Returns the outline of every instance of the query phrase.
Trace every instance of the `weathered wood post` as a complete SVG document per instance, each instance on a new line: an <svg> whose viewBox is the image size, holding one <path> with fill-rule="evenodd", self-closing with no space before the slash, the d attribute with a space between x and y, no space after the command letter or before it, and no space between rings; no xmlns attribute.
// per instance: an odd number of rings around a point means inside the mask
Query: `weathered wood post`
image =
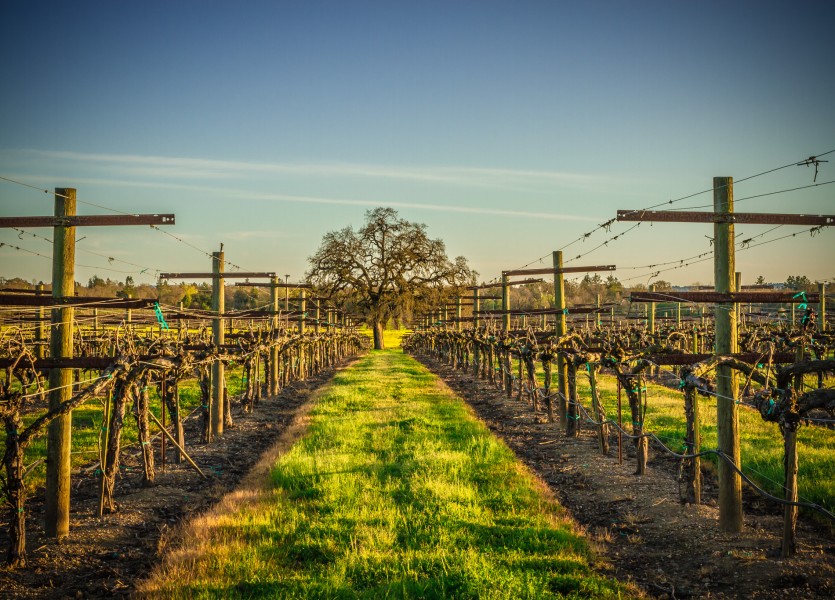
<svg viewBox="0 0 835 600"><path fill-rule="evenodd" d="M63 538L69 534L71 447L71 411L53 420L48 427L47 444L45 512L45 532L48 537ZM58 219L53 229L52 297L57 299L74 296L75 227L66 225L62 218L76 215L76 190L72 188L55 188L54 215ZM51 309L50 358L71 358L73 354L73 330L74 310L70 305ZM53 410L72 397L72 369L50 369L49 376L49 408Z"/></svg>
<svg viewBox="0 0 835 600"><path fill-rule="evenodd" d="M212 309L216 314L212 321L213 343L217 352L221 352L221 347L225 341L225 330L222 315L225 310L224 287L224 255L221 244L221 251L212 253L212 271L213 275L212 282ZM212 438L222 435L224 430L224 389L225 367L221 361L215 361L212 365L211 390L210 421L211 425L210 434Z"/></svg>
<svg viewBox="0 0 835 600"><path fill-rule="evenodd" d="M655 324L656 310L656 302L650 302L647 309L648 313L648 323L647 327L650 334L654 334L656 330ZM648 287L650 292L655 292L655 285L653 284Z"/></svg>
<svg viewBox="0 0 835 600"><path fill-rule="evenodd" d="M306 302L306 291L303 287L299 292L299 316L298 325L299 335L303 335L305 332ZM299 380L305 379L305 351L302 345L300 345L298 356L298 374Z"/></svg>
<svg viewBox="0 0 835 600"><path fill-rule="evenodd" d="M739 332L742 326L742 321L741 317L742 313L742 303L735 303L734 306L736 320L737 334L738 339ZM735 286L735 291L742 291L742 286L741 281L742 276L741 272L735 272L734 276Z"/></svg>
<svg viewBox="0 0 835 600"><path fill-rule="evenodd" d="M479 325L480 299L478 286L474 286L473 293L473 305L472 309L473 323L473 330L474 334L478 335ZM473 347L473 376L478 378L479 374L480 364L482 360L480 346L478 342L474 340Z"/></svg>
<svg viewBox="0 0 835 600"><path fill-rule="evenodd" d="M825 281L818 283L819 299L819 309L817 329L821 332L826 332L826 298L825 300L826 285Z"/></svg>
<svg viewBox="0 0 835 600"><path fill-rule="evenodd" d="M35 350L35 354L36 358L41 359L46 356L45 346L47 342L46 324L45 317L45 308L41 306L38 309L38 321L35 330L35 339L37 343ZM40 297L44 290L44 284L37 284L36 289Z"/></svg>
<svg viewBox="0 0 835 600"><path fill-rule="evenodd" d="M563 261L562 251L554 251L552 256L554 270L555 308L559 311L555 318L555 326L558 339L565 335L567 330L564 279L564 274L562 273ZM568 376L566 360L562 354L557 353L557 377L559 402L557 403L559 419L565 424L567 411L567 380Z"/></svg>
<svg viewBox="0 0 835 600"><path fill-rule="evenodd" d="M269 392L272 397L279 393L279 350L277 344L274 343L270 348L270 371ZM270 289L271 297L272 321L273 335L277 335L279 327L279 310L278 285L281 279L277 276L273 276L270 280L271 285Z"/></svg>
<svg viewBox="0 0 835 600"><path fill-rule="evenodd" d="M460 332L462 329L462 300L460 296L456 296L456 323L455 330Z"/></svg>
<svg viewBox="0 0 835 600"><path fill-rule="evenodd" d="M740 465L740 447L738 426L737 383L735 371L725 364L716 367L717 387L717 423L718 449L736 465ZM731 219L717 218L714 224L714 264L715 292L728 293L735 291L735 254L734 225ZM718 462L719 504L719 524L721 531L738 532L742 530L743 522L741 477L721 458ZM737 332L736 313L733 303L716 303L715 308L715 328L716 344L715 351L717 355L737 353ZM714 213L718 215L733 214L733 181L731 177L715 177L713 181L714 195Z"/></svg>
<svg viewBox="0 0 835 600"><path fill-rule="evenodd" d="M509 276L503 273L502 278L502 316L503 332L509 332L511 327L510 302L510 295Z"/></svg>

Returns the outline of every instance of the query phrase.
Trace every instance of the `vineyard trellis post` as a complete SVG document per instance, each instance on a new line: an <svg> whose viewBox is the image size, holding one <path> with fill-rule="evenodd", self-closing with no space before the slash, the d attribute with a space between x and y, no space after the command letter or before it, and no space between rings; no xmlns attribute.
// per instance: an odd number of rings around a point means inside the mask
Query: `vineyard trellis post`
<svg viewBox="0 0 835 600"><path fill-rule="evenodd" d="M502 317L503 331L507 333L510 331L511 326L510 303L510 295L509 276L503 273L501 286L502 290L502 310L503 312Z"/></svg>
<svg viewBox="0 0 835 600"><path fill-rule="evenodd" d="M716 368L717 388L717 427L718 449L736 465L740 465L740 450L737 397L738 388L735 370L726 365L721 365ZM736 292L734 223L729 219L724 222L714 222L714 290L719 293ZM738 472L721 459L718 464L719 492L719 526L722 531L740 532L743 524L741 481ZM715 308L715 351L717 355L736 353L738 336L736 305L728 303L716 303ZM715 177L713 181L714 197L714 214L733 214L733 179L729 177Z"/></svg>
<svg viewBox="0 0 835 600"><path fill-rule="evenodd" d="M817 329L821 332L826 332L826 299L825 295L826 289L826 282L818 282L819 300L819 311Z"/></svg>
<svg viewBox="0 0 835 600"><path fill-rule="evenodd" d="M269 393L272 397L278 393L279 383L279 349L277 344L273 344L270 348L270 370ZM279 327L279 309L278 284L280 280L279 276L275 276L270 279L271 309L273 314L272 321L273 335L277 335Z"/></svg>
<svg viewBox="0 0 835 600"><path fill-rule="evenodd" d="M223 275L224 271L224 254L222 250L212 253L212 309L216 314L212 321L213 344L217 352L221 353L221 348L225 341L225 332L222 314L225 310L225 304L224 291L225 287ZM211 369L210 435L210 440L222 435L224 431L224 386L225 368L222 361L213 361Z"/></svg>
<svg viewBox="0 0 835 600"><path fill-rule="evenodd" d="M50 333L50 346L51 358L73 358L72 335L74 310L65 299L74 295L75 231L76 226L143 225L169 225L175 223L174 214L76 215L76 188L54 188L54 216L16 217L0 217L0 228L53 227L53 249L52 292L53 304ZM47 462L45 508L45 532L49 537L62 538L69 534L71 444L71 410L50 422L47 435ZM72 398L73 368L56 368L49 371L49 405L51 409Z"/></svg>
<svg viewBox="0 0 835 600"><path fill-rule="evenodd" d="M472 309L473 321L473 331L477 336L478 332L480 323L479 323L480 299L478 286L474 286L473 291ZM480 345L477 340L473 345L473 376L478 378L479 372L479 368L481 360L481 355Z"/></svg>
<svg viewBox="0 0 835 600"><path fill-rule="evenodd" d="M36 358L40 359L44 358L46 354L45 350L46 350L45 346L47 342L46 322L45 315L45 310L42 306L38 308L38 322L35 331L35 339L37 344L35 350L35 354ZM45 286L42 283L37 285L36 290L39 296L43 294Z"/></svg>
<svg viewBox="0 0 835 600"><path fill-rule="evenodd" d="M564 276L563 271L563 256L562 251L554 251L552 256L554 272L555 309L559 312L555 316L555 327L558 340L563 337L567 331ZM557 358L558 408L558 416L561 422L565 424L567 415L568 371L566 359L562 353L557 353Z"/></svg>
<svg viewBox="0 0 835 600"><path fill-rule="evenodd" d="M299 298L299 317L298 323L299 335L304 335L305 331L306 301L306 290L301 288ZM305 350L302 344L300 345L298 353L298 380L305 380Z"/></svg>
<svg viewBox="0 0 835 600"><path fill-rule="evenodd" d="M637 221L714 223L714 281L715 292L724 296L715 302L715 355L735 354L737 343L736 310L733 304L744 300L740 294L736 294L735 263L734 223L829 226L835 225L835 215L813 215L733 213L733 179L729 177L713 177L713 212L652 211L640 210L617 210L617 221ZM729 366L721 365L716 369L717 385L717 414L718 448L725 458L738 466L740 462L738 419L736 400L736 376ZM735 532L741 531L743 523L742 511L741 479L737 471L723 460L719 460L719 524L722 531Z"/></svg>
<svg viewBox="0 0 835 600"><path fill-rule="evenodd" d="M69 413L55 419L49 424L47 436L47 461L45 511L45 528L47 536L61 538L69 534L71 426L73 417ZM76 214L76 190L71 188L57 188L55 192L54 214L57 220L53 229L52 297L57 299L74 296L75 227L67 224L63 219ZM50 338L50 357L55 358L73 357L73 325L74 309L70 305L52 309L52 320ZM72 369L51 369L49 373L49 409L53 410L72 397Z"/></svg>

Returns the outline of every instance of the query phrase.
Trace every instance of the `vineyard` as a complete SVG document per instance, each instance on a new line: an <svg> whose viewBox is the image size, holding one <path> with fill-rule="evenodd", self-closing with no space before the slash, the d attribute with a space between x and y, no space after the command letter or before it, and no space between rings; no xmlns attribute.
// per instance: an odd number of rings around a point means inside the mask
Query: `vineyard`
<svg viewBox="0 0 835 600"><path fill-rule="evenodd" d="M130 574L111 568L91 594L130 593L140 570L151 568L168 539L164 530L215 504L237 485L256 458L295 428L308 396L338 370L370 351L371 339L357 327L371 324L375 345L382 342L384 321L402 318L390 308L359 315L345 279L327 274L293 284L271 272L227 271L224 251L212 252L210 272L160 272L159 282L211 280L211 310L168 304L161 298L75 296L75 228L96 225L172 225L174 215L76 216L74 189L55 190L55 217L4 218L8 227L54 227L52 286L0 291L0 361L4 370L0 395L3 454L2 492L7 510L0 542L7 547L5 582L19 594L32 583L26 574L33 564L27 533L38 541L36 566L43 571L48 555L73 541L73 522L85 522L91 540L110 518L118 530L140 527L144 555ZM730 182L716 182L715 248L716 282L714 290L633 290L624 303L567 304L565 274L615 271L616 265L564 266L562 251L553 252L553 267L506 270L496 283L462 285L457 279L470 270L441 256L434 294L413 301L412 328L401 347L436 372L476 407L490 397L490 409L480 415L497 434L524 418L544 438L537 445L555 444L557 440L592 440L603 466L633 464L635 480L649 480L655 467L664 472L659 484L676 488L678 505L717 507L717 534L739 534L745 527L744 507L755 497L759 510L781 513L779 560L809 553L798 519L831 534L835 525L835 483L831 477L835 405L835 342L824 283L815 290L744 289L734 267L733 212L727 198ZM553 276L551 308L516 309L511 306L512 287L542 285L541 275ZM225 281L243 278L242 289L270 292L269 302L227 311ZM137 547L118 537L108 542L89 542L80 552L95 554L97 564ZM302 478L273 476L299 503L317 500L323 492ZM437 399L397 416L394 438L402 438ZM392 370L375 393L397 406L406 402ZM385 467L385 484L426 457L414 453ZM548 465L523 442L507 440L537 474ZM623 591L609 581L579 578L565 586L596 586L610 598ZM618 218L671 220L668 214L624 210ZM323 445L304 464L318 462L338 441L317 433ZM372 366L358 367L369 371L351 393L372 387ZM508 570L508 587L528 585L524 577ZM318 545L313 560L336 561L333 540L323 560ZM225 577L218 596L236 586L234 570ZM290 543L285 559L295 570L301 562ZM465 441L488 434L464 424ZM405 372L411 368L405 358L385 359ZM371 212L387 227L393 210ZM546 567L536 575L561 590ZM441 596L458 584L442 578ZM444 452L457 452L461 441L453 438ZM446 425L425 423L422 436ZM170 580L147 589L175 589ZM559 493L571 494L572 480L566 480ZM474 490L489 476L473 475ZM828 571L818 589L830 590ZM336 411L352 414L352 400ZM490 585L480 578L476 584L483 593ZM380 456L397 455L397 448L387 448ZM455 408L456 419L466 420L465 411ZM420 395L433 396L420 381ZM89 572L77 564L79 580ZM503 565L501 551L490 559ZM316 256L336 262L327 251ZM337 437L351 437L347 426ZM512 461L501 468L515 473ZM558 543L547 552L564 552Z"/></svg>

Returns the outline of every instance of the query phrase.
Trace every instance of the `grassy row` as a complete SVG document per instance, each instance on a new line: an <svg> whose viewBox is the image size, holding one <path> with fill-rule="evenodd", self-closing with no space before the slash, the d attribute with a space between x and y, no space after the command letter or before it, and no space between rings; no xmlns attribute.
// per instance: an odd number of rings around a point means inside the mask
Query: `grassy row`
<svg viewBox="0 0 835 600"><path fill-rule="evenodd" d="M635 593L593 572L589 546L564 517L562 509L503 445L430 372L398 350L375 351L338 375L319 394L307 434L274 464L269 480L239 492L226 511L217 511L191 530L181 548L143 589L147 594L194 598L245 597L315 598L398 597L469 598L628 597Z"/></svg>

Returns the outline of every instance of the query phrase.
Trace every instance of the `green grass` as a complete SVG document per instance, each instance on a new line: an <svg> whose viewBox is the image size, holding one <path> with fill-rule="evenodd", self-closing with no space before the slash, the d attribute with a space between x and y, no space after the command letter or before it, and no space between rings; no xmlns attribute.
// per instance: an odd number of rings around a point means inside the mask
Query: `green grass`
<svg viewBox="0 0 835 600"><path fill-rule="evenodd" d="M424 367L398 350L374 351L340 373L319 393L307 434L274 464L268 481L228 502L229 511L218 511L194 527L166 565L142 589L143 593L168 597L209 598L243 597L322 598L614 598L635 596L635 592L592 571L593 556L587 544L542 486L488 430Z"/></svg>
<svg viewBox="0 0 835 600"><path fill-rule="evenodd" d="M783 439L776 423L765 422L755 410L740 405L738 410L741 454L743 472L764 489L778 496L782 496L783 466ZM831 511L835 509L835 432L822 427L802 426L798 433L798 489L803 499L820 505ZM685 433L684 398L681 392L650 383L646 386L648 395L645 429L656 434L674 451L682 452ZM703 450L717 448L716 413L716 398L699 396L701 425L701 444ZM598 389L609 418L617 419L617 392L614 377L599 377ZM582 396L581 401L590 410L591 405L587 377L578 373L578 391ZM630 423L628 403L624 394L623 423ZM706 459L715 465L717 458L713 456Z"/></svg>
<svg viewBox="0 0 835 600"><path fill-rule="evenodd" d="M782 498L783 466L783 440L777 424L764 421L757 411L743 406L738 407L742 471L764 489ZM835 432L822 427L802 426L798 433L798 489L802 500L818 504L830 511L835 511ZM685 428L684 397L682 392L647 382L647 407L644 430L655 434L672 450L680 453L684 451ZM699 396L700 408L702 450L717 448L716 398ZM617 385L614 376L598 375L598 392L609 419L617 420ZM578 394L580 401L590 414L592 406L588 378L584 370L577 370ZM623 393L622 406L624 429L631 431L631 417L627 398ZM713 455L702 459L715 466L718 459ZM539 386L543 383L542 369L538 368ZM517 374L517 361L513 362L513 374ZM653 440L650 447L660 451ZM556 374L551 385L556 388Z"/></svg>

